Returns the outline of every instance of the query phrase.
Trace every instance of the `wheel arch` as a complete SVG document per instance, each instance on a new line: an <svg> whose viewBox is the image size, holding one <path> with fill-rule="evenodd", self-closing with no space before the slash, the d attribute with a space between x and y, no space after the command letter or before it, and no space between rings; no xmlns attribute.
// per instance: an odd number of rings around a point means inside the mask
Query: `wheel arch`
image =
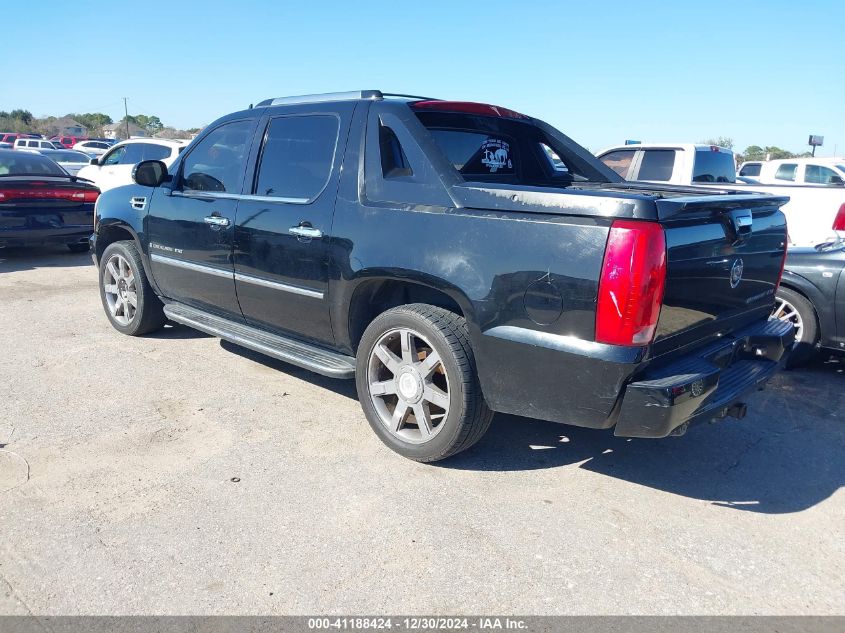
<svg viewBox="0 0 845 633"><path fill-rule="evenodd" d="M116 220L107 220L101 219L98 223L96 234L97 236L95 248L95 253L98 264L103 253L108 246L116 241L127 240L131 240L135 242L143 258L143 250L138 235L132 227L127 222Z"/></svg>
<svg viewBox="0 0 845 633"><path fill-rule="evenodd" d="M471 302L459 289L441 279L430 277L420 277L417 273L392 271L390 275L385 273L362 276L353 284L336 305L345 306L345 311L341 309L335 328L335 336L338 344L354 353L367 326L379 315L392 308L413 303L424 303L437 306L455 313L470 321L474 313Z"/></svg>

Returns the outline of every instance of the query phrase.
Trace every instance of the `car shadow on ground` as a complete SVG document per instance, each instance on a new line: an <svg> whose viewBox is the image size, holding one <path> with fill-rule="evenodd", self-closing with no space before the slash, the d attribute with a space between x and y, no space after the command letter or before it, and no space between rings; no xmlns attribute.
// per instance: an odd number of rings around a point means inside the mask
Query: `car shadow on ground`
<svg viewBox="0 0 845 633"><path fill-rule="evenodd" d="M183 325L168 322L162 329L144 335L145 338L165 340L181 340L205 338L211 338L209 334Z"/></svg>
<svg viewBox="0 0 845 633"><path fill-rule="evenodd" d="M798 512L823 501L845 484L845 395L840 385L845 368L843 360L820 360L805 369L779 373L766 390L753 396L746 420L729 419L717 423L694 426L684 436L653 440L643 440L615 437L610 430L594 430L510 415L497 414L489 431L475 447L433 466L454 470L507 472L549 469L576 464L580 468L625 481L743 511L776 514ZM326 378L226 342L220 342L226 350L356 400L355 382Z"/></svg>
<svg viewBox="0 0 845 633"><path fill-rule="evenodd" d="M71 253L67 247L62 245L27 248L0 248L0 274L5 273L31 270L50 267L59 267L94 266L89 252L79 253Z"/></svg>

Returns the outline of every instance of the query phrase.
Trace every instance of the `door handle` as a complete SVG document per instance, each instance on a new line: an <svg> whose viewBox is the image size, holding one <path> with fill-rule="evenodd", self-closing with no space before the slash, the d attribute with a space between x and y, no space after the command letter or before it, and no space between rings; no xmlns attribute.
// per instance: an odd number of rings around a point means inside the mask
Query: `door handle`
<svg viewBox="0 0 845 633"><path fill-rule="evenodd" d="M207 224L215 226L224 227L229 226L230 222L228 218L217 215L212 215L204 218L204 220Z"/></svg>
<svg viewBox="0 0 845 633"><path fill-rule="evenodd" d="M323 235L322 231L309 225L300 224L300 225L289 228L289 233L298 237L313 239L321 238Z"/></svg>

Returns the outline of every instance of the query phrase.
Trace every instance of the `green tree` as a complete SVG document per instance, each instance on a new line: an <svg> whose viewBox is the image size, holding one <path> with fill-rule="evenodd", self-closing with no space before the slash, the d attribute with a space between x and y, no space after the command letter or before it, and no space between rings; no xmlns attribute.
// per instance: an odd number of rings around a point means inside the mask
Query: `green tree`
<svg viewBox="0 0 845 633"><path fill-rule="evenodd" d="M132 123L147 130L150 134L154 134L164 128L164 126L159 117L152 115L137 114L139 115L129 115L128 120Z"/></svg>
<svg viewBox="0 0 845 633"><path fill-rule="evenodd" d="M30 125L32 122L34 117L30 111L22 109L15 109L10 112L9 115L11 118L20 120L26 125Z"/></svg>
<svg viewBox="0 0 845 633"><path fill-rule="evenodd" d="M717 138L710 138L700 141L700 144L709 145L713 145L729 149L733 149L734 145L733 139L729 137L723 137L721 136Z"/></svg>

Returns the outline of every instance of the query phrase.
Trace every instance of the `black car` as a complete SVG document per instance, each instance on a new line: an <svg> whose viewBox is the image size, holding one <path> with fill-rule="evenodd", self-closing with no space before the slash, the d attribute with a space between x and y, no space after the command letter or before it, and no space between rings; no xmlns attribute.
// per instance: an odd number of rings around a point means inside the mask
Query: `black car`
<svg viewBox="0 0 845 633"><path fill-rule="evenodd" d="M793 342L793 327L770 316L786 250L785 197L625 181L578 144L540 120L494 105L361 92L270 99L210 124L170 167L157 160L138 163L133 184L105 191L98 203L92 253L100 271L100 296L108 319L119 332L136 336L162 327L167 319L219 336L237 344L332 377L355 379L363 411L376 434L393 450L418 461L436 461L470 447L485 433L494 410L604 430L623 436L655 438L682 434L691 422L745 414L745 398L768 380Z"/></svg>
<svg viewBox="0 0 845 633"><path fill-rule="evenodd" d="M70 175L51 159L39 154L21 151L0 150L0 247L22 247L46 244L66 244L72 252L85 252L88 248L88 238L92 232L94 206L100 192L98 188L88 181Z"/></svg>
<svg viewBox="0 0 845 633"><path fill-rule="evenodd" d="M787 361L787 366L796 367L806 363L818 350L829 351L845 351L845 257L845 241L813 247L793 248L789 250L781 285L777 295L774 316L793 323L796 330L796 344Z"/></svg>

